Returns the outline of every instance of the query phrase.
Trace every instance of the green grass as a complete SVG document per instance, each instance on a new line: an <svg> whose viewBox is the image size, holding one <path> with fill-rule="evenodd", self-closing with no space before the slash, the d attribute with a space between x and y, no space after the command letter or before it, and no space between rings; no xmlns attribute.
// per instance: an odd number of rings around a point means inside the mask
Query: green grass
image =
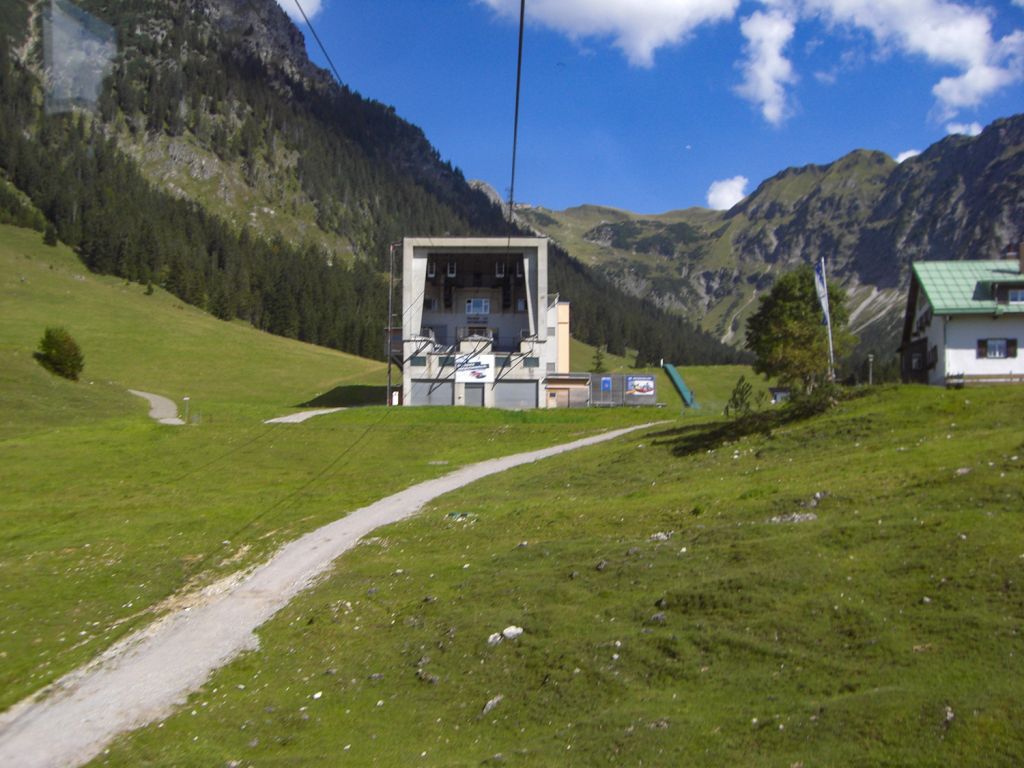
<svg viewBox="0 0 1024 768"><path fill-rule="evenodd" d="M347 764L504 765L1019 765L1023 759L1024 599L1020 579L1024 542L1024 447L1018 421L1006 417L1024 407L1024 389L1003 388L961 392L907 386L864 393L819 417L790 421L778 410L748 431L738 424L688 422L504 473L442 498L419 517L390 527L340 560L327 582L296 600L261 631L261 647L216 674L180 712L117 743L99 765ZM513 623L526 629L520 640L489 647L486 637ZM773 523L772 518L811 513L814 520ZM500 694L505 698L485 717L484 704Z"/></svg>
<svg viewBox="0 0 1024 768"><path fill-rule="evenodd" d="M131 629L151 619L168 596L260 560L287 540L385 495L468 462L563 441L651 417L638 411L521 413L452 409L354 409L295 425L265 425L261 422L340 387L382 386L383 364L257 332L243 324L221 322L159 291L147 296L142 286L87 273L68 249L43 247L39 233L0 226L0 481L4 535L0 543L0 707L5 707L92 656ZM83 348L86 363L81 382L73 383L48 374L31 358L46 325L65 325ZM147 403L126 393L132 387L179 399L188 393L198 424L171 429L147 419Z"/></svg>

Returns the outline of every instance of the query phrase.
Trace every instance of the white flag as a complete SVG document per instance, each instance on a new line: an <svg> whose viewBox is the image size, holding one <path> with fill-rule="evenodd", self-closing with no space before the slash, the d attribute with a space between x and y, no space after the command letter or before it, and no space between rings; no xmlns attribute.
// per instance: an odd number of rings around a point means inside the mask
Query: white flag
<svg viewBox="0 0 1024 768"><path fill-rule="evenodd" d="M817 263L814 268L814 275L816 291L821 305L824 316L824 323L830 327L830 316L828 294L825 273L825 262L823 256Z"/></svg>

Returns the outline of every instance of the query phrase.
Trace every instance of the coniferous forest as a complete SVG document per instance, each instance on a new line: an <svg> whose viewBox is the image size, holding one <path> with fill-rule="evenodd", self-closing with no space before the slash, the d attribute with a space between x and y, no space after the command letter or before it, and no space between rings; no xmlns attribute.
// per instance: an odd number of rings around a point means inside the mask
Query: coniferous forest
<svg viewBox="0 0 1024 768"><path fill-rule="evenodd" d="M51 223L62 241L75 248L91 270L163 288L223 319L239 318L269 332L372 357L382 357L387 300L386 245L405 236L526 233L506 223L499 208L467 184L459 171L441 160L418 128L398 118L391 108L359 96L306 63L313 75L286 78L267 63L266 51L252 45L253 28L236 31L206 23L202 2L122 0L114 4L83 0L79 4L115 27L121 51L94 112L45 115L37 67L12 57L9 33L0 34L0 175L0 219L39 228ZM118 143L153 135L185 137L227 163L239 164L246 178L292 176L315 207L316 227L350 242L352 256L334 253L314 237L298 243L227 223L202 205L156 187ZM551 250L549 284L573 305L573 334L617 354L634 347L645 364L663 357L679 363L730 362L742 356L681 318L626 295L556 247ZM272 0L253 0L265 18L283 16Z"/></svg>

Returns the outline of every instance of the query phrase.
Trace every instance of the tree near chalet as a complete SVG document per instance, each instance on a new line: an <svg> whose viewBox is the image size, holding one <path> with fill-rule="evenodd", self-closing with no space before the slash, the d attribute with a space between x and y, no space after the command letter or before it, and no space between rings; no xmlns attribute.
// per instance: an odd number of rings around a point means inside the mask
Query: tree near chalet
<svg viewBox="0 0 1024 768"><path fill-rule="evenodd" d="M816 292L812 266L805 265L779 278L769 293L761 297L758 310L747 322L746 348L756 355L754 370L768 377L775 377L782 384L807 393L828 380L829 355L827 329ZM835 356L837 361L852 349L857 338L846 329L849 315L845 305L845 292L833 283L828 288Z"/></svg>

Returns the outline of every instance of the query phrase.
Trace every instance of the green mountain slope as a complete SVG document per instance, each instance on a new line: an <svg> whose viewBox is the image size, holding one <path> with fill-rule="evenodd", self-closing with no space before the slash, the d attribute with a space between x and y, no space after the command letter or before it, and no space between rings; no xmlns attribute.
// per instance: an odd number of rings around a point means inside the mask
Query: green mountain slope
<svg viewBox="0 0 1024 768"><path fill-rule="evenodd" d="M35 204L92 269L159 286L225 319L240 318L271 332L370 356L383 355L379 329L386 325L384 284L380 277L389 244L405 235L508 234L500 209L438 156L419 129L398 117L392 108L355 94L309 62L301 35L274 0L81 0L81 6L115 28L120 48L94 114L43 115L39 21L0 37L0 171ZM550 286L576 307L574 331L584 339L622 352L626 345L681 362L733 362L741 357L686 321L632 297L556 249L551 254Z"/></svg>
<svg viewBox="0 0 1024 768"><path fill-rule="evenodd" d="M883 153L857 150L829 165L788 169L762 183L752 194L727 212L691 209L650 216L594 206L582 206L559 212L523 206L516 213L524 223L562 243L573 255L598 269L626 290L693 319L727 343L742 344L744 320L757 308L757 297L770 288L777 274L825 255L831 274L848 290L853 328L882 351L892 351L912 260L931 259L998 258L1007 245L1024 237L1024 115L993 122L979 137L951 136L900 165Z"/></svg>

